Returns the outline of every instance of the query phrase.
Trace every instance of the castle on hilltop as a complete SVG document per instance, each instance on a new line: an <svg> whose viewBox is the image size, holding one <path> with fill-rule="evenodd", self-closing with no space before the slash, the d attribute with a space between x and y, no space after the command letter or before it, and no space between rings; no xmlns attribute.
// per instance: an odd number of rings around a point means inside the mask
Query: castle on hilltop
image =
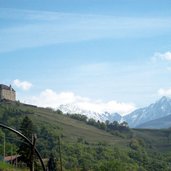
<svg viewBox="0 0 171 171"><path fill-rule="evenodd" d="M1 84L0 85L0 101L3 100L17 101L16 100L16 93L14 89L13 89L11 85L9 86Z"/></svg>

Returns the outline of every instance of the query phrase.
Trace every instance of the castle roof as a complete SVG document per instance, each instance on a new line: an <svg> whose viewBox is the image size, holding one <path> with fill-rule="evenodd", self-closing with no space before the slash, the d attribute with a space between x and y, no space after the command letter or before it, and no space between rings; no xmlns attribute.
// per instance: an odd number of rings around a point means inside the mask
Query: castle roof
<svg viewBox="0 0 171 171"><path fill-rule="evenodd" d="M0 90L4 89L7 90L11 90L15 92L15 90L10 86L12 85L8 86L3 84L0 84Z"/></svg>

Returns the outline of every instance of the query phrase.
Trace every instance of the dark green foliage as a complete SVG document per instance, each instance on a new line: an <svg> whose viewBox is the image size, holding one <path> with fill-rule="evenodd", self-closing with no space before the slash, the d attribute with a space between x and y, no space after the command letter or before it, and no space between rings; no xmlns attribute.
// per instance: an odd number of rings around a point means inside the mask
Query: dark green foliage
<svg viewBox="0 0 171 171"><path fill-rule="evenodd" d="M37 148L42 152L42 156L45 157L49 155L50 155L52 150L55 151L56 151L58 142L58 134L55 134L53 130L52 130L48 127L49 125L47 127L43 126L39 129L38 136L37 144L39 144Z"/></svg>
<svg viewBox="0 0 171 171"><path fill-rule="evenodd" d="M96 120L92 118L88 119L87 116L79 114L68 114L67 116L77 120L82 121L89 125L93 126L102 130L105 130L112 133L113 134L115 133L112 131L128 131L130 130L127 122L125 122L125 121L119 124L117 121L113 121L113 123L108 122L110 121L102 122L98 121L100 120L96 121Z"/></svg>
<svg viewBox="0 0 171 171"><path fill-rule="evenodd" d="M86 122L88 118L86 117L88 116L77 114L69 114L68 116L74 119L76 119L80 121Z"/></svg>
<svg viewBox="0 0 171 171"><path fill-rule="evenodd" d="M116 160L112 161L107 161L100 164L101 165L95 168L96 170L97 171L124 171L126 169L123 164L123 162Z"/></svg>
<svg viewBox="0 0 171 171"><path fill-rule="evenodd" d="M21 124L20 129L21 133L24 135L30 140L32 139L32 135L34 132L34 127L32 122L27 115L23 120Z"/></svg>
<svg viewBox="0 0 171 171"><path fill-rule="evenodd" d="M31 147L26 141L22 139L23 143L22 141L19 146L18 153L19 154L23 157L21 158L23 162L27 164L28 167L31 167L31 154L32 156L31 151L32 153ZM25 136L31 141L33 133L34 133L34 129L32 121L27 117L29 116L26 116L23 120L21 124L20 129L21 133Z"/></svg>
<svg viewBox="0 0 171 171"><path fill-rule="evenodd" d="M117 130L122 132L125 131L129 131L129 127L127 122L125 122L125 121L119 124L117 121L113 121L113 123L108 123L107 126L107 130L112 132L113 131Z"/></svg>
<svg viewBox="0 0 171 171"><path fill-rule="evenodd" d="M89 120L88 118L87 124L94 126L96 126L97 128L98 125L95 119L91 118Z"/></svg>
<svg viewBox="0 0 171 171"><path fill-rule="evenodd" d="M62 115L64 113L60 110L58 109L57 108L56 113Z"/></svg>

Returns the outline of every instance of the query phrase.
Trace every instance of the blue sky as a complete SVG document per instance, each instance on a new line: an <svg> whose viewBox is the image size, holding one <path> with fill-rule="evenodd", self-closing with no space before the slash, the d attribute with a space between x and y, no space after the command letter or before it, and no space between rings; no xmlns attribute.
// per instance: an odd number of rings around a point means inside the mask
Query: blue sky
<svg viewBox="0 0 171 171"><path fill-rule="evenodd" d="M48 106L55 107L63 103L75 103L97 111L106 110L113 112L127 113L136 108L145 106L155 101L164 95L171 96L171 8L171 0L144 0L142 1L132 0L35 0L0 0L0 55L1 59L0 78L2 84L12 84L17 92L17 98L21 101L29 103L34 103L41 106ZM103 105L103 109L99 108Z"/></svg>

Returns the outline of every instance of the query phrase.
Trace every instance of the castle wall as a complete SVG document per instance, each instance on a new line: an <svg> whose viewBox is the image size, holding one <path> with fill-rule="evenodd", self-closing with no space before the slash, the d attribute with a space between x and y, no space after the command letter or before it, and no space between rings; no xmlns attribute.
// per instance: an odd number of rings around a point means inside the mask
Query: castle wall
<svg viewBox="0 0 171 171"><path fill-rule="evenodd" d="M3 89L1 89L0 92L0 97L1 101L3 99L14 101L16 100L16 95L15 91Z"/></svg>

